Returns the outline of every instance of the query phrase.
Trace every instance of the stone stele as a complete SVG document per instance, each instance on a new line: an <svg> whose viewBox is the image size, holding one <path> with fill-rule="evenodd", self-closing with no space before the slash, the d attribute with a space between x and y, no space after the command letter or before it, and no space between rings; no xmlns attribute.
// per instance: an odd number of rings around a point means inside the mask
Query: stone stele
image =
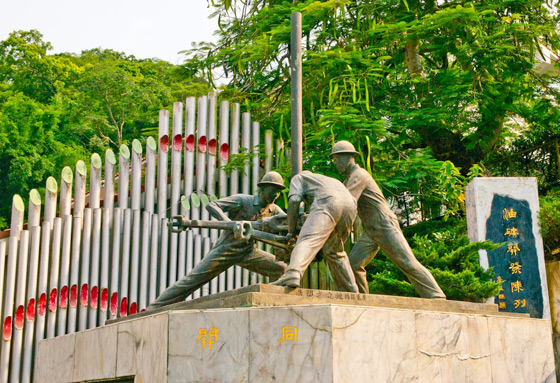
<svg viewBox="0 0 560 383"><path fill-rule="evenodd" d="M207 383L268 383L417 382L421 383L480 382L508 383L517 382L556 382L549 320L531 318L526 314L499 313L496 305L345 293L316 290L290 289L267 285L256 285L176 304L165 310L139 314L116 320L106 326L42 341L39 346L36 383L119 382L156 383L202 382Z"/></svg>

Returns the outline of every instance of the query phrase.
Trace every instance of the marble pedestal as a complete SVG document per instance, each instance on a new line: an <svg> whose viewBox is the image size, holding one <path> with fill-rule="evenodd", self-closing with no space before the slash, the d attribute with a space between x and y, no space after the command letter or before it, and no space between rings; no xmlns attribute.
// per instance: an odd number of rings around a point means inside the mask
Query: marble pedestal
<svg viewBox="0 0 560 383"><path fill-rule="evenodd" d="M550 321L519 315L499 313L495 306L451 301L431 301L415 298L389 297L308 290L287 290L273 286L253 286L226 293L221 298L206 297L177 305L168 310L123 318L103 327L42 341L39 346L36 383L108 382L118 378L137 383L234 382L266 383L419 382L433 383L468 382L556 382ZM243 296L244 307L230 307L210 308L213 300L216 307ZM206 308L192 308L203 303Z"/></svg>

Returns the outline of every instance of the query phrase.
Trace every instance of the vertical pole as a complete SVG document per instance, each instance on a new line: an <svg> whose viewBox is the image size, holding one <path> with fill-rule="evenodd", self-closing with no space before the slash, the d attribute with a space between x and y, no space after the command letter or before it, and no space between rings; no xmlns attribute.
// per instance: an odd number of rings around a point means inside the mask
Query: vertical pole
<svg viewBox="0 0 560 383"><path fill-rule="evenodd" d="M52 246L49 277L49 286L47 324L47 332L46 337L51 338L55 336L56 327L57 309L58 308L59 276L60 256L61 250L62 228L63 222L62 218L58 217L53 220L52 242Z"/></svg>
<svg viewBox="0 0 560 383"><path fill-rule="evenodd" d="M68 300L68 289L70 265L71 248L72 244L71 240L72 234L72 215L65 215L63 218L63 233L62 237L63 241L62 250L62 255L60 267L59 294L59 302L57 320L57 336L66 335L66 327L68 311L67 312Z"/></svg>
<svg viewBox="0 0 560 383"><path fill-rule="evenodd" d="M18 253L18 248L20 242L17 234L9 236L8 254L8 258L6 270L6 293L4 302L5 302L3 310L2 343L0 358L0 382L4 383L8 383L10 360L10 351L12 343L14 304L15 293L16 289L16 276ZM23 200L21 204L23 207Z"/></svg>
<svg viewBox="0 0 560 383"><path fill-rule="evenodd" d="M193 231L188 229L187 234L187 252L188 256L187 261L187 270L192 270L194 266L194 240ZM192 296L187 297L187 301L188 300L192 298Z"/></svg>
<svg viewBox="0 0 560 383"><path fill-rule="evenodd" d="M231 131L230 136L231 137L230 142L231 155L235 155L239 153L240 135L240 104L234 103L232 106ZM236 265L228 270L228 290L241 287L242 285L242 271L241 267ZM230 195L239 194L239 173L237 169L232 171L230 179Z"/></svg>
<svg viewBox="0 0 560 383"><path fill-rule="evenodd" d="M138 302L138 310L141 311L147 307L148 283L148 274L150 247L150 241L152 226L152 213L143 210L142 215L142 238L141 253L140 272L139 291L138 295L139 299Z"/></svg>
<svg viewBox="0 0 560 383"><path fill-rule="evenodd" d="M27 281L26 300L27 306L25 312L25 327L22 353L23 359L21 377L21 382L29 383L31 380L33 348L35 333L36 301L37 284L39 267L39 258L41 239L41 226L34 226L30 228L31 240L31 247L29 257L29 270L26 276Z"/></svg>
<svg viewBox="0 0 560 383"><path fill-rule="evenodd" d="M282 139L276 139L275 144L275 150L276 154L275 159L275 167L278 168L279 168L282 163L282 156L280 155L284 150L284 143Z"/></svg>
<svg viewBox="0 0 560 383"><path fill-rule="evenodd" d="M123 222L123 227L121 232L121 225L113 225L112 230L113 243L109 243L111 229L103 221L102 233L103 239L102 258L101 262L102 266L102 273L101 277L104 287L108 287L108 297L110 294L109 310L109 314L112 319L117 317L119 309L119 295L122 297L119 290L119 271L122 266L122 262L128 262L129 247L129 235L128 241L125 245L123 233L130 232L130 214L128 213L123 217L123 212L131 212L128 208L124 210L116 207L113 212L115 222ZM121 240L123 254L126 254L126 260L121 254ZM112 245L111 257L108 256ZM106 278L110 277L110 281ZM104 241L107 237L107 242Z"/></svg>
<svg viewBox="0 0 560 383"><path fill-rule="evenodd" d="M16 285L17 281L16 277L18 256L18 247L22 245L20 238L23 225L24 213L24 203L21 197L17 194L13 196L10 234L8 248L8 257L6 269L6 294L4 298L2 336L2 345L0 357L0 382L7 383L8 381L10 361L10 352L13 328L14 300L16 293Z"/></svg>
<svg viewBox="0 0 560 383"><path fill-rule="evenodd" d="M167 269L168 261L167 257L168 251L168 235L169 231L167 227L168 218L164 217L161 221L161 231L160 264L160 268L159 272L160 278L158 295L166 289L168 285L167 275Z"/></svg>
<svg viewBox="0 0 560 383"><path fill-rule="evenodd" d="M122 208L114 208L112 213L108 208L104 208L102 214L101 251L100 273L99 271L100 279L98 293L99 298L98 309L98 320L99 326L103 326L108 315L109 297L109 273L111 241L111 223L114 221L113 227L116 231L120 229L120 222L122 222L122 216L118 213L122 212ZM112 255L118 258L119 254L118 247L120 243L120 235L115 235L113 239L113 244L117 246ZM112 268L111 272L113 273L118 272L118 265Z"/></svg>
<svg viewBox="0 0 560 383"><path fill-rule="evenodd" d="M114 171L116 163L115 153L111 149L107 149L105 153L105 162L104 185L104 190L103 207L108 208L112 215L114 203Z"/></svg>
<svg viewBox="0 0 560 383"><path fill-rule="evenodd" d="M250 113L246 112L242 114L241 147L245 149L249 153L250 151L251 141L250 137L251 133L251 118ZM250 194L250 166L246 164L243 171L241 188L243 194ZM249 271L246 269L242 269L242 286L250 285L251 281L251 277Z"/></svg>
<svg viewBox="0 0 560 383"><path fill-rule="evenodd" d="M51 229L53 226L54 218L56 217L58 185L55 177L48 177L46 182L45 197L45 203L44 220L49 222Z"/></svg>
<svg viewBox="0 0 560 383"><path fill-rule="evenodd" d="M3 299L4 285L6 269L7 265L7 249L8 241L0 241L0 319L3 319L2 315L4 312L4 305L5 303Z"/></svg>
<svg viewBox="0 0 560 383"><path fill-rule="evenodd" d="M15 314L12 341L12 351L10 373L10 382L19 382L23 334L23 329L25 317L25 308L27 272L29 251L29 231L23 230L21 233L18 264L17 271L17 279L15 301L16 310Z"/></svg>
<svg viewBox="0 0 560 383"><path fill-rule="evenodd" d="M82 246L80 264L79 296L78 313L78 330L83 332L87 327L87 317L90 283L90 263L92 232L92 209L87 207L84 211Z"/></svg>
<svg viewBox="0 0 560 383"><path fill-rule="evenodd" d="M99 271L100 263L101 241L101 231L103 212L106 208L102 209L98 208L93 210L92 238L91 255L90 278L90 296L88 312L88 328L93 328L97 326L97 313L99 293ZM110 223L108 222L102 223L107 225Z"/></svg>
<svg viewBox="0 0 560 383"><path fill-rule="evenodd" d="M122 250L120 253L119 263L121 268L120 277L120 284L119 293L120 297L119 316L122 317L128 315L128 285L129 275L130 253L132 218L132 211L129 209L125 209L120 211L123 216ZM113 253L113 260L115 256Z"/></svg>
<svg viewBox="0 0 560 383"><path fill-rule="evenodd" d="M225 101L220 102L220 108L219 125L220 123L219 140L220 144L219 149L219 163L220 167L219 174L219 189L218 194L220 199L224 197L228 194L228 178L224 168L229 158L229 102ZM219 275L219 285L218 289L220 293L226 290L226 285L231 278L231 288L233 288L233 276L234 268L230 267L227 271Z"/></svg>
<svg viewBox="0 0 560 383"><path fill-rule="evenodd" d="M85 207L86 182L87 172L87 168L85 164L81 159L76 163L75 176L74 193L74 197L73 216L81 218L83 217L83 211Z"/></svg>
<svg viewBox="0 0 560 383"><path fill-rule="evenodd" d="M292 173L292 177L302 171L302 46L301 42L302 38L302 15L298 11L291 14L291 58L290 62L291 72L291 139Z"/></svg>
<svg viewBox="0 0 560 383"><path fill-rule="evenodd" d="M208 99L206 95L199 98L198 109L197 134L197 140L198 144L197 146L196 171L196 190L199 201L201 199L202 193L204 193L206 185L205 181L206 165L207 135ZM208 212L204 209L200 212L198 206L192 206L192 219L208 219ZM200 231L203 236L208 236L208 229L201 229ZM199 232L196 228L193 233L197 234Z"/></svg>
<svg viewBox="0 0 560 383"><path fill-rule="evenodd" d="M131 175L131 209L136 210L140 209L141 203L141 194L142 160L142 146L138 139L134 139L132 143L131 162L131 166L132 170Z"/></svg>
<svg viewBox="0 0 560 383"><path fill-rule="evenodd" d="M169 111L165 110L159 110L159 131L158 135L159 139L158 164L158 169L157 188L158 198L157 209L159 218L162 219L166 217L167 201L167 168L168 160L169 138Z"/></svg>
<svg viewBox="0 0 560 383"><path fill-rule="evenodd" d="M182 132L183 126L182 122L183 106L182 102L175 102L173 105L173 147L171 159L171 187L170 210L171 216L177 215L179 211L181 180L181 161L183 147ZM169 283L172 284L177 280L177 267L178 241L179 237L177 233L171 233L169 252Z"/></svg>
<svg viewBox="0 0 560 383"><path fill-rule="evenodd" d="M251 143L251 151L254 156L252 159L252 183L251 181L252 194L255 195L258 193L258 183L260 179L260 147L259 149L260 141L260 123L256 122L252 122ZM252 283L263 283L263 275L252 272ZM263 247L262 243L257 243L257 247L262 250Z"/></svg>
<svg viewBox="0 0 560 383"><path fill-rule="evenodd" d="M41 218L40 216L41 208L41 197L39 193L36 189L32 189L29 194L29 203L28 220L27 224L29 229L32 227L39 226Z"/></svg>
<svg viewBox="0 0 560 383"><path fill-rule="evenodd" d="M154 214L154 204L155 182L156 157L157 145L153 137L148 137L146 145L146 159L145 182L145 197L144 210Z"/></svg>
<svg viewBox="0 0 560 383"><path fill-rule="evenodd" d="M185 129L185 145L184 168L184 194L181 205L181 214L188 218L191 215L190 210L191 206L189 202L194 189L194 168L196 144L195 133L196 97L187 97L185 103L186 108ZM180 278L192 269L193 256L192 247L192 243L188 243L189 238L186 232L182 231L179 236L180 240L180 258L178 274ZM190 262L191 268L187 266Z"/></svg>
<svg viewBox="0 0 560 383"><path fill-rule="evenodd" d="M141 220L142 218L140 210L132 210L132 221L131 252L130 273L126 276L130 278L128 294L129 298L129 314L134 314L138 312L138 280L139 268L140 250Z"/></svg>
<svg viewBox="0 0 560 383"><path fill-rule="evenodd" d="M273 130L266 130L264 139L265 165L265 174L272 170L273 158ZM273 249L271 245L266 245L265 250L270 253L272 253ZM264 283L269 283L269 278L264 276Z"/></svg>
<svg viewBox="0 0 560 383"><path fill-rule="evenodd" d="M148 303L152 302L157 298L156 294L157 288L158 254L159 226L159 218L156 214L152 214L152 221L151 244L150 250L149 287Z"/></svg>
<svg viewBox="0 0 560 383"><path fill-rule="evenodd" d="M78 290L79 277L80 261L81 240L83 220L82 216L73 216L72 221L73 221L72 244L72 251L70 267L70 286L68 304L68 334L76 332L77 318Z"/></svg>
<svg viewBox="0 0 560 383"><path fill-rule="evenodd" d="M73 173L70 167L67 166L63 168L61 175L61 181L60 204L60 218L71 214L72 193Z"/></svg>
<svg viewBox="0 0 560 383"><path fill-rule="evenodd" d="M124 209L128 207L129 185L129 174L130 170L129 167L130 151L128 147L123 144L119 150L119 163L118 186L118 208Z"/></svg>
<svg viewBox="0 0 560 383"><path fill-rule="evenodd" d="M91 209L100 208L101 185L101 181L102 161L100 156L96 152L91 156L90 169L90 179L89 202L89 206Z"/></svg>
<svg viewBox="0 0 560 383"><path fill-rule="evenodd" d="M199 263L201 259L202 250L202 238L200 234L195 234L194 237L194 265L192 266L196 266ZM201 289L197 289L192 295L193 300L194 299L199 298L201 295Z"/></svg>

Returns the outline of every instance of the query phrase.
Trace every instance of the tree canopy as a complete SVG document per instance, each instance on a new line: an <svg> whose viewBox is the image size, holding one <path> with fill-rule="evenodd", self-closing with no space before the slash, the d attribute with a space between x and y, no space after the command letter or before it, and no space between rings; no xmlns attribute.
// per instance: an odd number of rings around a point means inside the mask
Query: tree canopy
<svg viewBox="0 0 560 383"><path fill-rule="evenodd" d="M12 195L17 193L25 197L32 188L43 189L47 176L59 174L62 168L67 165L74 166L77 160L90 156L93 152L102 153L109 147L115 148L136 138L141 138L143 131L157 126L158 110L165 108L170 109L173 102L183 99L188 95L206 94L210 88L206 81L191 77L183 68L155 59L143 60L112 50L96 49L86 50L79 54L50 54L51 44L44 41L40 31L13 31L6 40L0 42L0 188L4 191L0 197L0 229L4 228L10 213Z"/></svg>

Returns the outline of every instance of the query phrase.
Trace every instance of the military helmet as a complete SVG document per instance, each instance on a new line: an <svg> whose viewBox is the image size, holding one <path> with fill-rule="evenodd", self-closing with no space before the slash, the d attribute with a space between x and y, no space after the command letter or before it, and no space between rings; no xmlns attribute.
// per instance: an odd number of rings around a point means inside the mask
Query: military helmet
<svg viewBox="0 0 560 383"><path fill-rule="evenodd" d="M339 141L337 142L336 142L332 149L331 153L329 156L331 159L334 155L339 154L350 154L359 155L359 154L351 143L347 141Z"/></svg>
<svg viewBox="0 0 560 383"><path fill-rule="evenodd" d="M278 172L272 171L266 173L258 184L259 188L261 186L268 185L272 185L282 188L280 189L285 189L282 176L278 173Z"/></svg>

